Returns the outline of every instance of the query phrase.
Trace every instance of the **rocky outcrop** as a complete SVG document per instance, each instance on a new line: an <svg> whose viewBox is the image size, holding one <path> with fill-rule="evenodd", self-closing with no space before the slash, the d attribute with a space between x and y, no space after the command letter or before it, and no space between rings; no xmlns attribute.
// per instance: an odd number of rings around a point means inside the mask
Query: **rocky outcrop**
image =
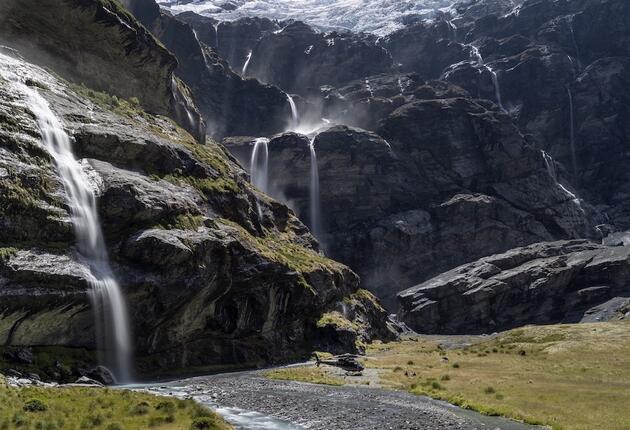
<svg viewBox="0 0 630 430"><path fill-rule="evenodd" d="M54 70L67 80L126 99L135 98L146 110L155 114L170 116L200 141L204 140L205 126L186 87L174 77L173 73L177 66L177 60L141 25L123 8L115 1L105 0L76 0L60 2L49 0L6 0L0 6L0 42L19 49L24 57L35 63Z"/></svg>
<svg viewBox="0 0 630 430"><path fill-rule="evenodd" d="M459 267L399 294L400 308L399 317L416 331L423 333L462 334L490 333L529 324L545 324L563 322L598 321L630 317L628 304L630 300L630 247L608 247L583 240L573 241L540 243L512 250L507 253L484 258L474 263Z"/></svg>
<svg viewBox="0 0 630 430"><path fill-rule="evenodd" d="M240 167L212 140L201 145L168 118L152 116L129 103L82 87L73 87L24 62L3 57L3 75L8 68L47 99L73 139L76 154L84 158L83 165L98 190L99 210L115 274L127 299L131 318L138 373L145 374L214 365L252 364L287 359L323 346L335 351L362 349L362 342L376 336L390 336L385 313L370 293L358 291L358 278L350 269L323 256L308 231L289 209L252 188ZM7 346L50 346L95 349L94 326L89 297L89 267L78 257L63 186L52 161L39 144L40 131L19 89L3 81L0 108L1 139L0 168L4 175L0 188L3 227L0 234L0 341ZM341 319L320 321L326 315L344 310Z"/></svg>
<svg viewBox="0 0 630 430"><path fill-rule="evenodd" d="M208 125L208 134L219 138L228 135L267 135L285 130L291 117L291 112L286 95L276 87L262 84L255 80L242 78L231 70L229 66L207 43L208 35L201 30L195 30L203 25L190 25L177 17L161 12L154 0L125 0L125 4L138 18L177 58L179 64L175 72L191 89L200 110ZM205 35L203 39L198 34Z"/></svg>

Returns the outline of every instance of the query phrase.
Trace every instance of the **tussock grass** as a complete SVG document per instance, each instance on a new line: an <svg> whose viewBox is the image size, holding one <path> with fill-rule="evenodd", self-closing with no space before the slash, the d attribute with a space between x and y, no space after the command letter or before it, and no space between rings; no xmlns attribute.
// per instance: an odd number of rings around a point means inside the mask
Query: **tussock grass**
<svg viewBox="0 0 630 430"><path fill-rule="evenodd" d="M329 373L324 368L310 367L299 367L297 368L291 368L279 369L266 372L265 376L270 379L289 380L312 383L326 385L340 386L345 384L343 379Z"/></svg>
<svg viewBox="0 0 630 430"><path fill-rule="evenodd" d="M589 430L593 429L630 430L630 322L591 324L542 326L529 326L507 332L489 340L480 339L474 346L444 349L433 338L412 338L401 342L377 343L369 346L364 364L368 370L376 370L376 383L383 387L432 397L489 415L501 415L533 424L547 425L557 430ZM327 377L307 367L278 372L274 377L317 383Z"/></svg>
<svg viewBox="0 0 630 430"><path fill-rule="evenodd" d="M0 429L39 430L76 430L91 429L114 430L138 430L142 429L175 430L201 429L214 430L227 430L232 428L213 412L191 400L177 400L128 391L93 388L45 388L37 387L15 388L8 387L0 378Z"/></svg>

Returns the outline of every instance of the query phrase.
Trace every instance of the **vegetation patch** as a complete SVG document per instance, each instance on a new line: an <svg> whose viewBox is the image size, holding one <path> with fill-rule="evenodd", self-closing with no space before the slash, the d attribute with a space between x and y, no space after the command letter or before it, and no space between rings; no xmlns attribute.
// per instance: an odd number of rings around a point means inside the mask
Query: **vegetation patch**
<svg viewBox="0 0 630 430"><path fill-rule="evenodd" d="M150 428L165 430L185 430L192 429L225 430L232 428L213 412L191 400L167 399L147 394L128 391L94 388L54 388L32 387L16 388L8 387L0 376L0 429L82 430L87 429L122 430L144 430Z"/></svg>
<svg viewBox="0 0 630 430"><path fill-rule="evenodd" d="M266 377L271 379L286 380L290 380L317 384L339 386L344 385L345 381L341 378L331 374L321 367L299 367L297 368L287 368L270 371L265 373Z"/></svg>
<svg viewBox="0 0 630 430"><path fill-rule="evenodd" d="M329 326L332 326L339 329L354 331L358 331L359 327L354 323L350 321L343 315L339 311L334 311L323 314L317 323L317 327L322 328Z"/></svg>

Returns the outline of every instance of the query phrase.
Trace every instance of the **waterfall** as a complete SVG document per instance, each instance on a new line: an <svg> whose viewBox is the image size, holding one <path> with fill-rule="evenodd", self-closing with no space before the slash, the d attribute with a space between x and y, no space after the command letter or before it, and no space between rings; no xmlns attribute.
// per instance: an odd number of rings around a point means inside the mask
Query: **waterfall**
<svg viewBox="0 0 630 430"><path fill-rule="evenodd" d="M310 228L312 233L316 238L320 238L321 230L321 214L320 191L318 164L314 139L309 143L310 155Z"/></svg>
<svg viewBox="0 0 630 430"><path fill-rule="evenodd" d="M286 94L291 109L292 119L292 128L293 130L297 129L297 128L299 124L299 114L294 100L292 96L287 93Z"/></svg>
<svg viewBox="0 0 630 430"><path fill-rule="evenodd" d="M488 65L484 61L482 56L478 48L472 45L468 45L471 49L470 57L474 60L478 67L486 69L491 75L494 88L495 92L495 96L497 104L502 111L506 111L503 105L499 81L497 73Z"/></svg>
<svg viewBox="0 0 630 430"><path fill-rule="evenodd" d="M569 104L570 131L570 139L571 157L573 172L574 177L577 178L577 157L576 153L575 130L574 107L572 93L570 87L567 85L566 87L568 96Z"/></svg>
<svg viewBox="0 0 630 430"><path fill-rule="evenodd" d="M42 135L41 144L54 160L65 189L67 203L71 210L80 258L90 269L89 281L91 288L90 294L95 314L97 340L103 363L111 369L119 382L129 381L131 376L131 348L130 331L125 301L111 269L105 243L100 224L96 206L96 200L88 178L79 161L74 157L70 139L63 129L61 122L52 111L47 101L34 89L22 83L15 75L13 80L21 92L26 96L30 110L33 112Z"/></svg>
<svg viewBox="0 0 630 430"><path fill-rule="evenodd" d="M368 79L365 79L365 85L366 89L370 95L370 98L374 98L374 95L373 90Z"/></svg>
<svg viewBox="0 0 630 430"><path fill-rule="evenodd" d="M545 151L541 149L541 152L546 168L548 175L553 179L555 183L562 191L566 195L571 199L580 212L585 213L581 203L581 200L572 192L559 182L554 159Z"/></svg>
<svg viewBox="0 0 630 430"><path fill-rule="evenodd" d="M580 53L576 38L575 37L573 21L575 17L573 15L569 21L570 32L576 58L579 72L582 68L582 66L580 58Z"/></svg>
<svg viewBox="0 0 630 430"><path fill-rule="evenodd" d="M250 63L252 57L253 51L250 51L243 66L241 75L244 77L245 75L246 77L247 70Z"/></svg>
<svg viewBox="0 0 630 430"><path fill-rule="evenodd" d="M252 183L257 187L264 192L268 193L268 158L269 160L268 145L270 139L262 137L264 138L258 138L254 141L254 145L252 150L250 162L250 171Z"/></svg>
<svg viewBox="0 0 630 430"><path fill-rule="evenodd" d="M215 30L215 49L218 54L219 46L219 29L220 21L217 21L213 26Z"/></svg>

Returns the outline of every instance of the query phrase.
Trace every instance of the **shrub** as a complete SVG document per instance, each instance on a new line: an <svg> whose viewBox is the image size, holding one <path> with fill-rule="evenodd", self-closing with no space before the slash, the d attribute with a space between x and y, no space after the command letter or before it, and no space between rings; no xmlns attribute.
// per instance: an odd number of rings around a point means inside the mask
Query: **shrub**
<svg viewBox="0 0 630 430"><path fill-rule="evenodd" d="M403 370L403 368L399 366L397 366L392 370L395 372L399 372Z"/></svg>
<svg viewBox="0 0 630 430"><path fill-rule="evenodd" d="M452 366L452 367L457 369L460 368L460 364L458 363L454 363Z"/></svg>
<svg viewBox="0 0 630 430"><path fill-rule="evenodd" d="M449 381L451 379L449 375L447 374L443 375L442 375L440 379L442 381Z"/></svg>
<svg viewBox="0 0 630 430"><path fill-rule="evenodd" d="M133 415L144 415L148 413L149 411L149 405L148 403L143 401L137 404L132 408L131 413Z"/></svg>
<svg viewBox="0 0 630 430"><path fill-rule="evenodd" d="M161 401L163 402L159 402L156 406L156 410L158 410L163 413L170 414L174 413L174 412L176 408L174 403L170 401Z"/></svg>
<svg viewBox="0 0 630 430"><path fill-rule="evenodd" d="M202 417L200 418L196 418L191 425L191 430L208 430L213 429L216 425L216 420L212 417Z"/></svg>
<svg viewBox="0 0 630 430"><path fill-rule="evenodd" d="M444 389L443 388L443 386L439 383L437 381L433 381L431 384L431 387L436 390Z"/></svg>
<svg viewBox="0 0 630 430"><path fill-rule="evenodd" d="M38 399L31 399L24 404L23 409L24 411L31 412L42 412L47 410L47 406L45 403Z"/></svg>
<svg viewBox="0 0 630 430"><path fill-rule="evenodd" d="M496 391L493 387L489 386L484 389L484 393L488 394L492 394L496 393Z"/></svg>
<svg viewBox="0 0 630 430"><path fill-rule="evenodd" d="M407 365L412 366L414 365L414 361L411 361L411 360L407 362Z"/></svg>

